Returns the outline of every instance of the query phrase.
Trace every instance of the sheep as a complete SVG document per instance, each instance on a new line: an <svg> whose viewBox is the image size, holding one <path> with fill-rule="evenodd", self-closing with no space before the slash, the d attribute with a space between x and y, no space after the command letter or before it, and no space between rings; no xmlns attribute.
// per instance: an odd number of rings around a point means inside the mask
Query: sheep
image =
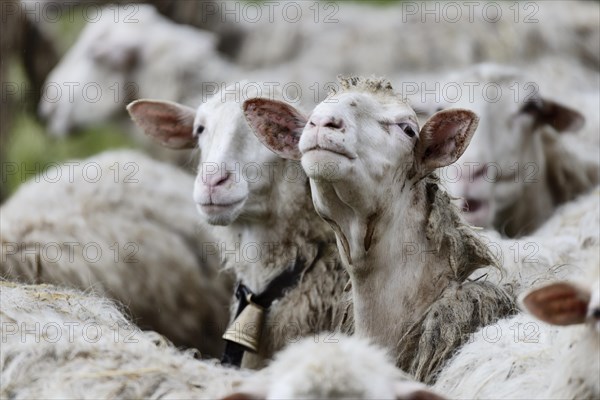
<svg viewBox="0 0 600 400"><path fill-rule="evenodd" d="M216 52L217 37L212 33L173 23L161 15L150 5L139 4L134 6L120 6L116 9L101 8L98 20L87 24L76 42L47 77L38 109L39 115L45 120L49 133L54 136L64 137L74 130L108 120L123 110L125 104L137 98L161 96L168 100L193 101L191 94L198 95L202 81L220 81L221 77L228 75L228 63ZM166 152L144 136L133 137L143 147L162 160L183 164L189 161L189 154L182 152L174 158L173 152ZM182 43L193 43L193 46L180 47ZM125 129L130 130L131 126L124 124ZM192 93L188 87L197 88ZM115 23L115 14L120 16ZM150 31L153 37L148 37Z"/></svg>
<svg viewBox="0 0 600 400"><path fill-rule="evenodd" d="M173 84L174 79L191 78L190 69L198 69L201 65L206 79L214 79L213 63L201 63L202 60L213 59L217 39L213 34L188 27L171 23L159 14L154 7L147 5L136 5L135 20L131 21L124 16L115 23L114 10L102 9L99 20L86 25L79 38L48 77L44 86L44 95L39 105L39 114L48 120L48 129L54 136L63 136L76 127L81 126L80 122L93 123L105 121L135 96L149 96L161 94L167 98L176 98L181 95L179 86ZM183 52L174 45L179 42L192 42L195 44ZM153 28L152 45L145 45L148 40L148 26ZM127 9L120 8L118 15L127 16ZM77 83L69 94L69 81ZM138 82L152 82L154 85L139 85ZM151 67L141 68L143 64ZM172 65L175 58L178 62Z"/></svg>
<svg viewBox="0 0 600 400"><path fill-rule="evenodd" d="M580 130L584 124L585 117L579 112L550 99L541 97L537 87L516 69L493 64L480 64L461 73L448 81L457 86L468 83L478 83L473 91L466 90L468 86L462 86L462 96L445 105L472 109L480 115L479 131L474 137L472 143L456 164L446 167L440 174L442 181L464 211L467 222L485 228L493 228L510 237L531 233L548 218L556 207L593 188L600 180L599 167L600 147L587 141L587 137L597 136L598 124L594 123L586 129L587 133L578 138L573 132ZM568 136L574 136L566 140L562 139ZM491 91L482 89L492 87Z"/></svg>
<svg viewBox="0 0 600 400"><path fill-rule="evenodd" d="M225 269L234 271L241 286L232 302L232 315L236 316L235 306L249 295L264 309L264 320L243 321L233 320L226 334L242 336L246 326L259 327L254 336L259 342L254 350L249 345L243 356L242 367L255 369L262 368L268 359L291 339L326 330L351 331L351 308L344 290L348 277L339 259L333 232L319 217L312 207L308 179L297 162L281 159L262 145L252 133L244 119L240 104L244 97L257 95L259 90L247 92L246 84L231 84L199 106L197 110L172 102L149 100L139 100L132 103L127 108L135 123L147 134L166 147L179 149L198 147L200 151L198 172L193 189L193 197L201 219L212 225L219 240L211 250L222 257ZM275 91L269 93L264 86L263 95L281 98L281 94ZM281 278L287 279L287 284L277 284Z"/></svg>
<svg viewBox="0 0 600 400"><path fill-rule="evenodd" d="M217 51L218 37L210 32L175 23L159 14L153 6L141 4L101 9L99 20L87 24L76 42L50 74L45 82L44 95L39 105L39 115L46 119L49 133L61 138L76 129L107 120L123 110L123 105L140 98L156 98L198 105L218 89L223 89L226 81L232 81L248 76L248 70L240 67L226 59ZM314 74L314 69L288 71L290 64L277 69L251 71L253 79L297 84L302 77ZM148 38L148 27L152 27L152 32L156 37ZM140 137L146 139L148 147L152 142L146 137ZM193 43L193 46L182 46L183 43ZM115 14L120 16L115 23ZM131 21L126 17L132 13ZM68 86L75 82L73 89Z"/></svg>
<svg viewBox="0 0 600 400"><path fill-rule="evenodd" d="M227 305L232 285L230 274L219 272L219 260L205 248L217 240L208 226L196 220L196 211L187 189L193 182L192 176L172 166L151 159L141 153L129 150L107 151L87 159L54 164L19 187L18 191L0 208L2 219L0 230L1 253L0 274L1 278L31 283L49 283L92 291L117 300L125 304L137 324L161 332L177 345L197 347L203 354L218 356L223 347L220 337L226 326L228 315Z"/></svg>
<svg viewBox="0 0 600 400"><path fill-rule="evenodd" d="M600 384L597 378L600 373L600 289L598 255L597 249L587 261L588 269L576 279L586 278L585 284L566 281L553 282L531 290L522 296L522 306L533 315L521 314L500 321L491 329L476 332L468 344L461 348L441 373L434 387L455 398L524 398L537 399L598 398L600 394Z"/></svg>
<svg viewBox="0 0 600 400"><path fill-rule="evenodd" d="M22 285L0 280L0 331L3 347L0 358L1 397L15 399L38 398L207 398L243 398L249 393L262 393L264 399L317 397L322 398L336 398L340 397L441 400L440 396L396 370L383 350L365 340L331 335L308 338L291 344L264 370L255 372L221 366L213 360L197 360L193 351L180 351L155 332L141 331L123 315L122 308L107 299L69 289L62 289L49 285Z"/></svg>
<svg viewBox="0 0 600 400"><path fill-rule="evenodd" d="M514 312L514 298L501 287L485 282L465 282L468 276L479 268L495 264L492 254L475 232L461 218L458 209L451 204L449 196L441 189L434 171L455 161L465 149L477 125L477 115L461 109L443 111L434 115L419 131L414 111L395 93L387 79L340 78L341 91L334 92L307 117L287 104L273 100L249 99L244 104L245 117L263 143L283 157L299 160L310 179L313 202L318 214L331 225L335 232L341 258L351 278L355 331L359 336L368 337L393 352L398 366L425 383L433 382L436 372L457 347L464 343L469 333Z"/></svg>

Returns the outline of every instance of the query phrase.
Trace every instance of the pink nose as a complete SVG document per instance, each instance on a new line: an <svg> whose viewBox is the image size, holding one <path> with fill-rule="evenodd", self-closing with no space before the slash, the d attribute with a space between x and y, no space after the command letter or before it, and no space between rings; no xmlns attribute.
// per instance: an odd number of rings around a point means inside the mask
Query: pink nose
<svg viewBox="0 0 600 400"><path fill-rule="evenodd" d="M206 174L206 175L203 180L203 183L210 187L217 187L222 185L226 183L230 178L231 174L230 173L225 171L224 173L217 172L209 174Z"/></svg>
<svg viewBox="0 0 600 400"><path fill-rule="evenodd" d="M311 117L309 123L310 126L326 127L335 130L341 130L344 125L342 119L331 116L325 115L316 115Z"/></svg>

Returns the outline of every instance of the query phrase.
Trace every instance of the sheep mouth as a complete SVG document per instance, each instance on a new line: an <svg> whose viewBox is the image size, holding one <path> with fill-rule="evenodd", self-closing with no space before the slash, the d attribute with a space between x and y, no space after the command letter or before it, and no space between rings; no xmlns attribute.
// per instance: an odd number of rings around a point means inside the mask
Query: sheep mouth
<svg viewBox="0 0 600 400"><path fill-rule="evenodd" d="M325 147L318 145L315 146L310 148L303 151L303 155L304 154L315 151L322 151L332 153L346 158L352 160L356 158L356 156L347 152L343 150L330 148L331 147Z"/></svg>
<svg viewBox="0 0 600 400"><path fill-rule="evenodd" d="M213 211L221 210L238 206L239 205L245 201L245 198L242 198L242 199L235 201L227 203L218 203L212 202L200 204L197 204L201 207L206 210L215 210Z"/></svg>

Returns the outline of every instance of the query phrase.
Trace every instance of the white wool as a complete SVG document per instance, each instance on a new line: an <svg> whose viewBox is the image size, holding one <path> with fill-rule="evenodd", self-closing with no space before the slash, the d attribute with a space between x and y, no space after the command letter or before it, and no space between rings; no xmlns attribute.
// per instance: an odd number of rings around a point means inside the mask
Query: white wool
<svg viewBox="0 0 600 400"><path fill-rule="evenodd" d="M0 273L3 278L33 283L49 283L98 293L117 300L125 305L136 322L143 327L158 331L177 344L197 347L204 353L218 355L222 346L220 335L224 331L227 319L227 303L231 288L231 277L218 271L219 259L207 251L207 246L216 241L208 226L197 220L197 214L189 193L194 179L187 173L134 151L111 151L83 160L74 160L61 164L56 164L40 175L32 177L0 208L2 215L1 233L2 255Z"/></svg>
<svg viewBox="0 0 600 400"><path fill-rule="evenodd" d="M287 18L282 4L274 8L273 19L267 18L267 7L262 7L263 18L253 24L240 18L239 28L246 31L241 48L235 59L240 65L263 68L285 62L304 67L318 66L325 74L314 80L319 83L332 82L335 74L389 75L402 71L434 71L443 68L462 68L484 60L521 64L534 61L547 55L559 55L564 58L570 58L593 69L600 63L597 28L599 21L597 4L580 1L536 2L535 7L523 5L516 8L512 3L499 2L487 7L482 4L452 3L394 3L379 7L366 4L341 3L334 5L297 2L295 7L291 7ZM298 7L301 18L290 23L296 12Z"/></svg>
<svg viewBox="0 0 600 400"><path fill-rule="evenodd" d="M562 327L552 326L542 322L529 315L521 313L512 317L504 319L475 333L470 342L460 349L439 375L434 388L453 398L470 399L502 398L507 399L541 399L596 398L600 395L600 385L598 378L600 371L600 332L595 325L590 324ZM600 291L598 277L600 273L597 249L594 256L589 258L583 272L576 278L582 286L590 287L596 297ZM594 303L589 305L597 308L599 304Z"/></svg>
<svg viewBox="0 0 600 400"><path fill-rule="evenodd" d="M541 322L528 314L520 313L476 332L468 343L460 349L439 375L435 388L454 398L530 398L535 399L597 397L600 393L597 377L600 372L600 337L592 326L580 326L558 327ZM510 286L516 295L545 283L560 280L574 280L598 293L600 238L600 189L596 188L590 193L560 207L546 223L532 235L516 240L502 239L495 235L487 233L495 245L502 249L504 256L501 272L492 270L478 271L471 276L475 279L486 279ZM514 253L519 248L521 253Z"/></svg>
<svg viewBox="0 0 600 400"><path fill-rule="evenodd" d="M248 374L243 372L224 368L211 361L201 361L194 358L194 353L179 351L161 336L153 332L141 332L111 301L88 294L46 285L23 286L0 281L2 333L3 350L1 355L0 369L2 384L2 397L19 399L36 398L78 398L82 399L123 397L128 398L212 398L223 395L234 387L235 383Z"/></svg>
<svg viewBox="0 0 600 400"><path fill-rule="evenodd" d="M313 398L326 398L383 399L402 398L401 393L402 387L418 390L425 390L425 386L411 381L410 377L395 367L393 361L385 351L368 340L334 333L323 332L290 345L277 354L275 358L266 369L248 379L239 389L240 393L256 394L268 399Z"/></svg>
<svg viewBox="0 0 600 400"><path fill-rule="evenodd" d="M395 367L385 352L367 341L338 334L323 333L289 345L270 366L259 372L222 367L214 360L197 360L192 352L179 351L158 334L138 330L111 301L72 290L61 289L48 285L20 285L0 280L0 321L3 350L0 355L1 397L17 399L42 398L76 398L81 399L116 398L164 398L168 399L217 398L236 393L260 394L267 399L320 397L325 398L410 398L409 393L427 391L424 385L413 382Z"/></svg>
<svg viewBox="0 0 600 400"><path fill-rule="evenodd" d="M582 266L589 265L589 259L598 253L600 245L600 188L596 187L594 190L558 208L549 220L536 231L530 235L517 239L502 238L498 233L491 231L480 232L490 251L496 256L501 269L491 268L480 269L471 275L471 279L482 279L508 286L514 294L518 295L529 288L542 283L556 280L576 278L582 274Z"/></svg>

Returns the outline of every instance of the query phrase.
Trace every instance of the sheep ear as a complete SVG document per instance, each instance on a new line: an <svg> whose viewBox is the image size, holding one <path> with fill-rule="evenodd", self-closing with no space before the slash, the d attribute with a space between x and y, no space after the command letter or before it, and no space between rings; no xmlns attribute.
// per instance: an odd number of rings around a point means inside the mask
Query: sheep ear
<svg viewBox="0 0 600 400"><path fill-rule="evenodd" d="M395 389L396 400L445 400L445 398L432 391L425 385L421 383L415 382L406 381L404 382L400 382L396 384Z"/></svg>
<svg viewBox="0 0 600 400"><path fill-rule="evenodd" d="M300 160L301 156L298 145L302 131L307 121L305 117L293 107L281 101L271 100L260 98L255 98L244 101L243 109L246 120L260 141L264 145L282 158L296 160Z"/></svg>
<svg viewBox="0 0 600 400"><path fill-rule="evenodd" d="M562 326L583 323L586 319L588 304L591 297L590 291L568 282L558 282L530 291L523 296L520 302L523 308L542 321L550 324Z"/></svg>
<svg viewBox="0 0 600 400"><path fill-rule="evenodd" d="M428 120L420 131L419 138L415 151L416 161L419 165L421 172L421 176L425 175L438 168L446 166L453 163L461 156L468 145L477 127L479 119L476 114L468 110L462 109L448 109L436 113Z"/></svg>
<svg viewBox="0 0 600 400"><path fill-rule="evenodd" d="M558 133L569 132L576 132L582 129L585 124L585 117L579 112L571 108L551 100L540 98L534 98L524 104L519 113L526 113L532 115L535 119L536 125L551 125Z"/></svg>
<svg viewBox="0 0 600 400"><path fill-rule="evenodd" d="M195 111L191 108L172 102L149 100L137 100L127 105L127 110L135 123L148 135L159 141L163 146L174 149L193 148L198 143L193 133L193 126L195 115Z"/></svg>

